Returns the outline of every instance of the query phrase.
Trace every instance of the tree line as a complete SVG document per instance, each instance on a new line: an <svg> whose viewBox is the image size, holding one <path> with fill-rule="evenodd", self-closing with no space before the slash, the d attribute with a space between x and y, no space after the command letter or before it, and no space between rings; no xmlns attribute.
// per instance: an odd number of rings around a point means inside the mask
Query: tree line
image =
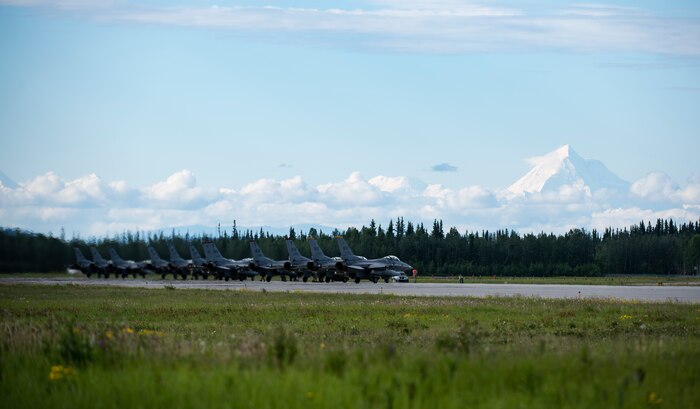
<svg viewBox="0 0 700 409"><path fill-rule="evenodd" d="M343 235L356 254L372 258L393 254L414 266L420 274L444 276L451 275L502 276L592 276L612 274L696 274L700 268L700 221L677 224L671 219L659 219L654 223L644 222L621 229L606 228L602 233L596 230L573 229L564 234L543 233L522 235L507 229L492 231L485 230L460 232L454 226L445 231L442 220L434 220L432 226L406 221L401 216L382 227L373 220L366 226L326 232L311 228L307 233L290 228L286 237L292 238L303 254L310 255L307 239L313 236L327 255L338 256L338 249L333 237ZM219 227L216 234L147 233L126 231L111 237L83 239L76 237L67 240L62 230L58 237L13 229L0 229L0 272L38 272L61 271L74 262L73 247L80 247L89 258L88 246L96 246L105 257L109 246L114 247L124 259L148 260L146 245L153 245L163 258L168 259L167 243L171 240L184 258L190 258L186 243L213 240L224 256L237 259L250 257L248 240L256 240L267 256L277 259L288 258L283 237L263 231L239 230L234 221L230 229Z"/></svg>

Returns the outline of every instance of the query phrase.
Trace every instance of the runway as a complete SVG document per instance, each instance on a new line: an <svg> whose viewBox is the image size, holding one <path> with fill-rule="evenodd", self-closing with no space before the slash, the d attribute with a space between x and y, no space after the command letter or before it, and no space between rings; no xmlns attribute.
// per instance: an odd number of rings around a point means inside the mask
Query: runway
<svg viewBox="0 0 700 409"><path fill-rule="evenodd" d="M0 279L0 284L68 285L95 286L104 286L160 289L170 286L178 289L235 290L286 292L302 292L360 294L390 294L404 296L496 297L522 296L555 299L611 299L631 301L700 303L700 286L623 286L532 284L469 284L447 283L372 283L363 281L359 285L353 282L343 283L282 282L278 281L266 282L254 281L187 281L135 279L93 279L66 277L36 278L7 277Z"/></svg>

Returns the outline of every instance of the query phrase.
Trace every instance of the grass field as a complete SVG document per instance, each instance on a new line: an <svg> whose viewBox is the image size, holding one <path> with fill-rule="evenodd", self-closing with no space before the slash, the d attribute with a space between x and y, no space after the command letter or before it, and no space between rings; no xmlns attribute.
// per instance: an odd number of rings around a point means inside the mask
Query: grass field
<svg viewBox="0 0 700 409"><path fill-rule="evenodd" d="M688 408L700 406L700 306L691 304L627 303L608 301L507 298L443 298L232 291L161 290L12 285L0 285L1 335L0 342L0 407L7 408L61 407L110 408L192 407L211 408L293 408L336 407L362 408L565 407L667 407Z"/></svg>

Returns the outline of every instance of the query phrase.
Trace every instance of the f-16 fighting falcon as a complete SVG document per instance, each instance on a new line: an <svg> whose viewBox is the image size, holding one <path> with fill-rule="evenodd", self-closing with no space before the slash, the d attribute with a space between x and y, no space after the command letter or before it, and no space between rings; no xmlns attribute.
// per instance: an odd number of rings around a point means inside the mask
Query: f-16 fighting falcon
<svg viewBox="0 0 700 409"><path fill-rule="evenodd" d="M93 259L93 262L97 269L99 278L101 273L105 278L109 278L111 267L109 261L105 260L98 251L95 247L90 247L91 254Z"/></svg>
<svg viewBox="0 0 700 409"><path fill-rule="evenodd" d="M354 254L345 240L341 237L336 237L340 251L340 256L343 261L337 264L337 268L348 271L350 277L354 279L357 284L362 279L366 279L376 283L381 277L387 284L393 277L401 275L402 271L412 270L411 266L403 262L395 256L391 255L376 259L369 259Z"/></svg>
<svg viewBox="0 0 700 409"><path fill-rule="evenodd" d="M286 244L292 269L297 272L297 277L302 277L303 282L307 282L310 277L316 278L313 270L315 265L312 259L302 256L292 239L285 239Z"/></svg>
<svg viewBox="0 0 700 409"><path fill-rule="evenodd" d="M130 274L135 278L137 274L138 274L145 278L146 274L145 268L146 264L142 262L138 263L134 261L130 260L125 260L120 257L114 248L110 247L109 252L112 263L110 265L110 269L114 271L116 275L121 275L122 278L126 278Z"/></svg>
<svg viewBox="0 0 700 409"><path fill-rule="evenodd" d="M292 269L291 261L285 260L274 260L265 256L255 241L251 240L250 242L250 247L253 258L252 262L249 264L249 268L260 273L267 282L271 281L272 277L279 274L284 282L287 278L294 279L296 278L296 273Z"/></svg>
<svg viewBox="0 0 700 409"><path fill-rule="evenodd" d="M254 280L257 273L248 267L253 260L251 259L236 260L223 257L213 242L203 242L202 244L208 265L209 271L216 271L217 277L219 279L224 279L227 281L230 279L238 279L242 281L249 277Z"/></svg>
<svg viewBox="0 0 700 409"><path fill-rule="evenodd" d="M319 271L319 276L324 279L326 283L333 281L339 281L348 282L348 275L342 270L336 268L337 263L341 263L344 261L339 257L330 257L326 256L315 239L308 239L309 244L314 265L313 269Z"/></svg>

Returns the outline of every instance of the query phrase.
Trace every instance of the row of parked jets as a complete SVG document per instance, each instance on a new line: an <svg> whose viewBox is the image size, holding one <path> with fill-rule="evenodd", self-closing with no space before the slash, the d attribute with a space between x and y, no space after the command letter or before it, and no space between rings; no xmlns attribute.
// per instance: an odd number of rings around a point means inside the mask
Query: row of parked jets
<svg viewBox="0 0 700 409"><path fill-rule="evenodd" d="M188 243L191 259L183 259L172 243L168 243L170 261L163 260L152 246L148 246L150 260L139 262L122 259L113 247L108 249L111 260L104 259L95 247L89 247L93 260L88 260L79 248L74 248L77 262L69 268L79 270L88 277L96 273L98 277L109 278L111 274L123 278L140 276L145 278L147 274L160 274L164 280L169 275L186 279L190 276L195 279L212 276L220 280L255 280L257 276L262 280L271 281L274 276L280 276L283 281L289 279L295 281L302 279L305 283L309 280L330 282L354 280L357 284L362 280L368 280L376 283L380 280L405 282L409 280L404 272L414 270L412 266L391 255L374 259L355 255L343 237L336 237L340 252L340 257L327 257L314 239L309 239L311 259L302 255L292 240L286 239L286 245L289 255L288 260L274 260L265 256L255 241L249 241L252 258L237 260L224 258L213 242L203 242L204 258L192 243Z"/></svg>

